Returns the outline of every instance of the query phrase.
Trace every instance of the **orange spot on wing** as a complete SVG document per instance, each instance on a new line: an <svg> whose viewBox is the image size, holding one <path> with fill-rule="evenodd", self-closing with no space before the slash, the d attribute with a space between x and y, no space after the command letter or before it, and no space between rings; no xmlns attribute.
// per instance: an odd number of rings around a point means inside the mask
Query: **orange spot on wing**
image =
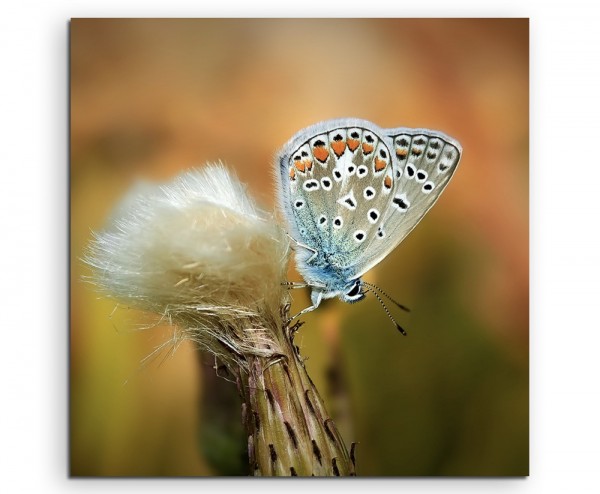
<svg viewBox="0 0 600 494"><path fill-rule="evenodd" d="M363 143L362 146L362 147L364 154L368 154L372 152L374 148L373 147L373 146L367 143Z"/></svg>
<svg viewBox="0 0 600 494"><path fill-rule="evenodd" d="M294 167L290 167L289 173L290 179L290 180L294 181L296 178L296 169Z"/></svg>
<svg viewBox="0 0 600 494"><path fill-rule="evenodd" d="M306 164L305 163L307 162L298 160L296 162L295 160L295 165L299 172L305 173Z"/></svg>
<svg viewBox="0 0 600 494"><path fill-rule="evenodd" d="M347 145L348 147L352 152L356 150L359 144L359 141L356 139L348 139L347 141Z"/></svg>
<svg viewBox="0 0 600 494"><path fill-rule="evenodd" d="M325 146L315 146L313 149L313 154L320 162L324 163L327 159L329 155L329 151L327 150Z"/></svg>
<svg viewBox="0 0 600 494"><path fill-rule="evenodd" d="M390 176L388 175L387 175L384 180L384 185L387 189L391 189L392 185L392 180Z"/></svg>
<svg viewBox="0 0 600 494"><path fill-rule="evenodd" d="M337 157L339 157L344 153L346 146L346 142L342 140L338 141L334 141L331 143L331 147L335 153Z"/></svg>
<svg viewBox="0 0 600 494"><path fill-rule="evenodd" d="M307 170L310 171L312 169L313 165L313 161L309 159L307 159L303 161L303 162Z"/></svg>
<svg viewBox="0 0 600 494"><path fill-rule="evenodd" d="M407 149L397 149L396 151L396 155L399 157L405 157L408 153Z"/></svg>
<svg viewBox="0 0 600 494"><path fill-rule="evenodd" d="M376 157L374 161L375 165L375 172L378 172L384 169L387 165L387 163L383 160L382 160L378 157Z"/></svg>

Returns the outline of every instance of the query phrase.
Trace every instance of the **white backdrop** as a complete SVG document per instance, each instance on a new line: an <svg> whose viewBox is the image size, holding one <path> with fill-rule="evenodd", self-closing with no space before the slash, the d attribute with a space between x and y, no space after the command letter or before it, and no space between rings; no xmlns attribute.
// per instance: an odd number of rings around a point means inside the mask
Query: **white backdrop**
<svg viewBox="0 0 600 494"><path fill-rule="evenodd" d="M222 0L209 7L193 1L173 0L164 5L154 2L102 0L76 6L71 2L5 1L0 19L1 86L0 105L2 132L0 196L3 234L1 265L4 350L0 359L2 391L0 460L3 492L51 492L96 491L126 492L199 491L210 488L281 490L282 481L204 479L186 480L68 480L68 210L68 19L72 17L258 17L350 15L356 17L531 17L531 475L529 479L421 479L344 480L343 491L359 492L369 488L410 493L449 492L600 492L597 475L600 452L599 326L597 319L600 239L598 195L600 164L596 150L600 128L600 55L600 17L589 1L535 2L509 0L504 2L444 1L395 2L393 9L380 0L335 2L305 0L301 3L254 2L250 4ZM306 481L287 482L284 488L295 492L332 487L324 481ZM15 374L15 369L29 369L25 374Z"/></svg>

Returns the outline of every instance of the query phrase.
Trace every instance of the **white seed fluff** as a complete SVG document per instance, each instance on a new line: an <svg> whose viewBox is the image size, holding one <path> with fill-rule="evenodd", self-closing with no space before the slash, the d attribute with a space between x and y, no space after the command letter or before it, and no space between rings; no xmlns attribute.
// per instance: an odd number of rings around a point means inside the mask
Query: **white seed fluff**
<svg viewBox="0 0 600 494"><path fill-rule="evenodd" d="M272 217L259 209L248 196L243 185L221 165L212 165L186 172L167 184L137 186L124 200L106 229L95 234L84 260L95 271L90 280L104 293L129 306L156 313L177 327L181 337L192 339L227 362L243 365L243 356L252 355L269 356L277 354L279 346L273 328L281 328L280 306L286 295L281 283L285 280L289 250L289 239Z"/></svg>

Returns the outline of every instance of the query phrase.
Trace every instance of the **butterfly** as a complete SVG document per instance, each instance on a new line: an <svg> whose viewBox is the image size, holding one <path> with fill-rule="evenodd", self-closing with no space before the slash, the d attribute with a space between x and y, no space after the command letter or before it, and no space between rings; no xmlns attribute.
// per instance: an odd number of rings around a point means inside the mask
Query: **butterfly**
<svg viewBox="0 0 600 494"><path fill-rule="evenodd" d="M453 138L435 130L406 128L382 129L367 120L343 118L317 123L298 132L283 146L276 158L279 204L288 226L288 233L296 245L295 254L297 269L307 283L296 286L310 286L312 305L299 313L295 317L317 308L323 299L338 297L344 302L353 303L363 299L366 291L372 291L385 307L374 288L385 294L381 289L362 280L362 276L386 257L412 230L437 200L457 168L462 152L460 144ZM396 322L399 330L405 333Z"/></svg>

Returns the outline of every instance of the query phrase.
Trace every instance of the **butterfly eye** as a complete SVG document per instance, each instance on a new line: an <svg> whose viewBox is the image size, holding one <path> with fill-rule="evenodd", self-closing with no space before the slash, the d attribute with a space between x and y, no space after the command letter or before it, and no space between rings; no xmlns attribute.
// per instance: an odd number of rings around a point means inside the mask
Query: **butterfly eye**
<svg viewBox="0 0 600 494"><path fill-rule="evenodd" d="M348 291L346 295L350 297L354 297L358 295L360 292L360 284L358 283L356 283L350 291Z"/></svg>
<svg viewBox="0 0 600 494"><path fill-rule="evenodd" d="M341 297L344 301L351 303L356 302L365 298L365 294L361 290L362 284L359 280L355 280L357 281L344 293Z"/></svg>

